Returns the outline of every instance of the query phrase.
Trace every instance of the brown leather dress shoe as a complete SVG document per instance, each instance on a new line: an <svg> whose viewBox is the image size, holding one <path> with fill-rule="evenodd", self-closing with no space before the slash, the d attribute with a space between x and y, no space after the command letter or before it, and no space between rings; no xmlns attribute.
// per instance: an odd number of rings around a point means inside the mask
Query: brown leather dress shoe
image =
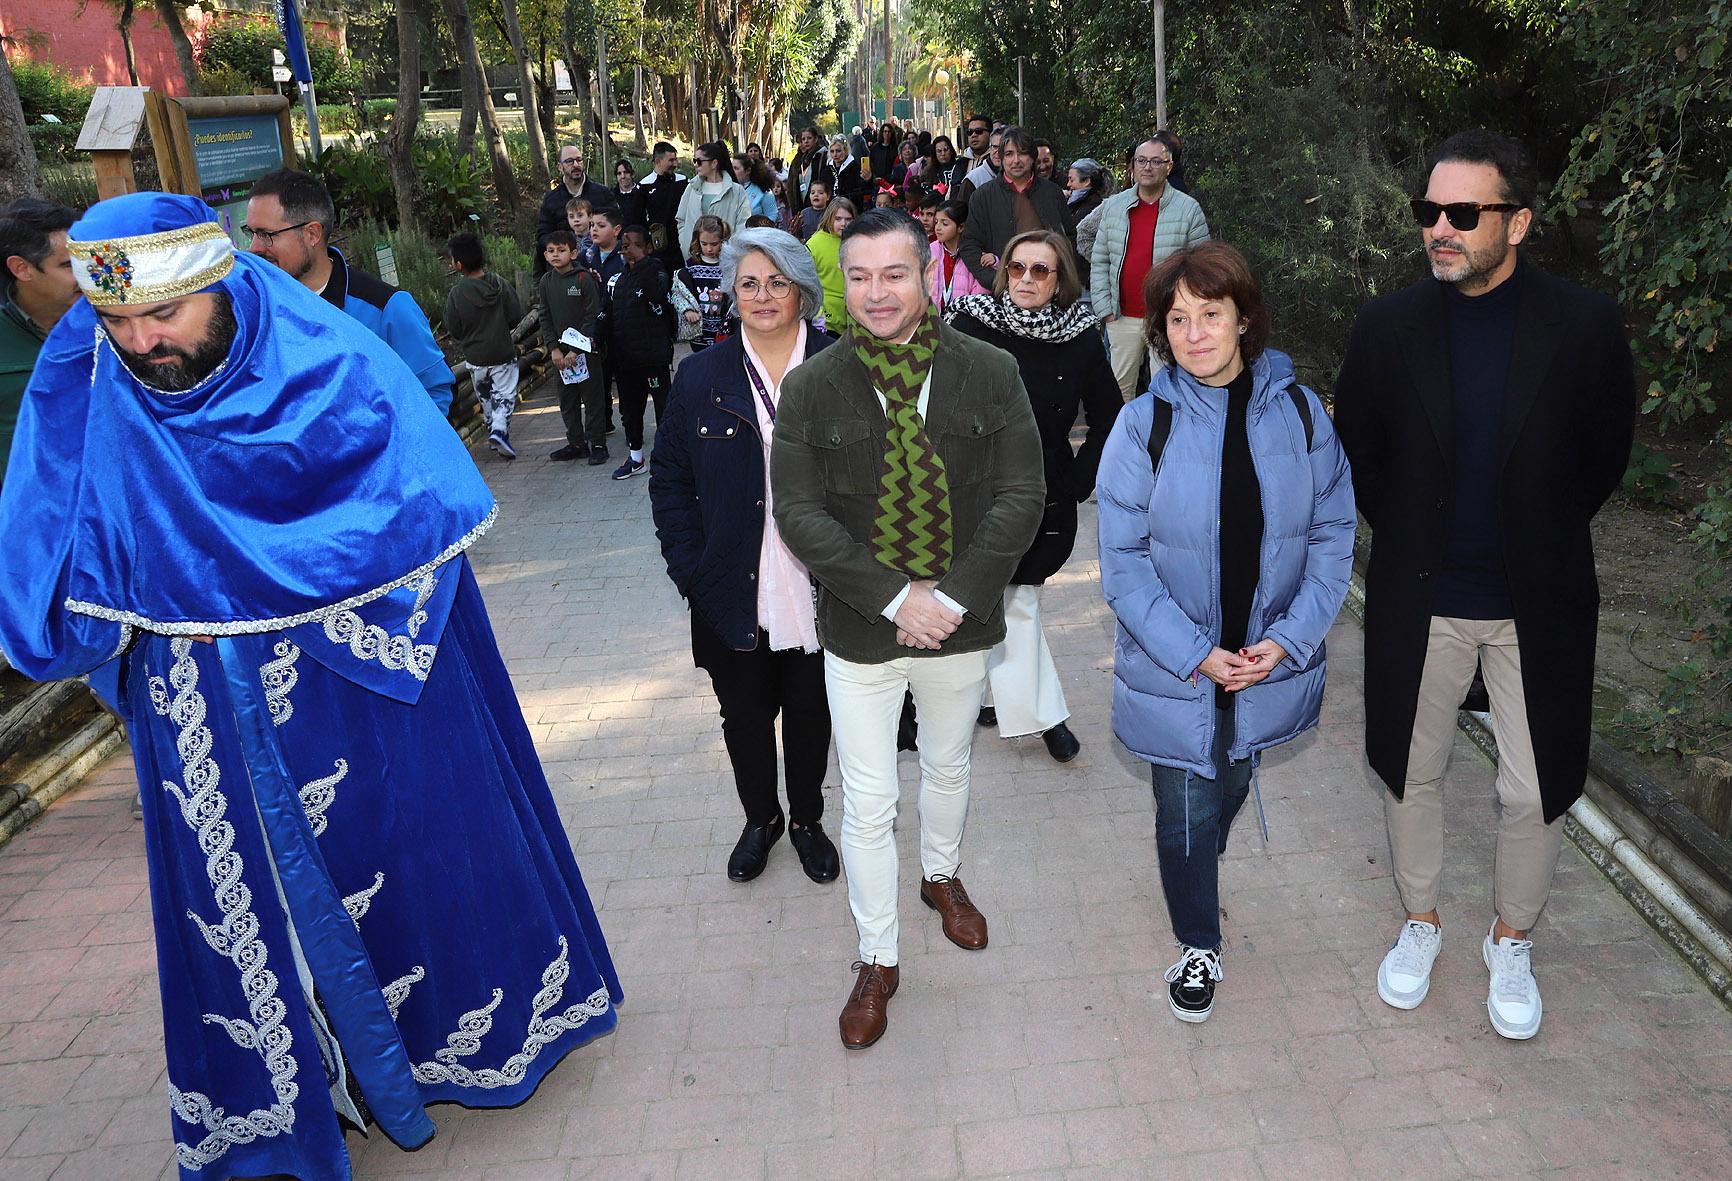
<svg viewBox="0 0 1732 1181"><path fill-rule="evenodd" d="M887 1028L887 1013L889 1001L896 991L899 983L899 970L897 966L885 966L857 961L852 966L858 976L839 1018L840 1035L844 1045L850 1048L867 1048L882 1037Z"/></svg>
<svg viewBox="0 0 1732 1181"><path fill-rule="evenodd" d="M920 894L922 901L941 915L943 933L948 939L960 947L971 950L984 949L988 942L987 921L971 901L959 879L951 876L940 875L934 878L921 880Z"/></svg>

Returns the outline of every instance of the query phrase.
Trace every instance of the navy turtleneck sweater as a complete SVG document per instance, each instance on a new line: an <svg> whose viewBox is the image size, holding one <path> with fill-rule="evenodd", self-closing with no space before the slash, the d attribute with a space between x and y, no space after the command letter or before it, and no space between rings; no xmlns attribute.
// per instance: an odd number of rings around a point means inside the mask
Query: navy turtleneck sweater
<svg viewBox="0 0 1732 1181"><path fill-rule="evenodd" d="M1504 560L1498 499L1500 490L1499 439L1524 273L1519 261L1513 276L1481 296L1464 296L1451 284L1443 287L1453 400L1454 478L1444 557L1431 614L1468 619L1510 619L1515 615Z"/></svg>

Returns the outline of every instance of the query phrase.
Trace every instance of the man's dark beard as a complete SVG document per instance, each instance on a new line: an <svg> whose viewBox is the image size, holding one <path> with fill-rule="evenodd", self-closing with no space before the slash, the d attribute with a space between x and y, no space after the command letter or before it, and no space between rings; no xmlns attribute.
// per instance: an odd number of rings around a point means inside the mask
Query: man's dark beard
<svg viewBox="0 0 1732 1181"><path fill-rule="evenodd" d="M134 353L110 340L126 367L142 383L156 390L173 393L189 390L208 378L226 359L237 332L237 325L229 298L219 291L210 327L204 340L191 353L167 344L160 344L145 354ZM154 358L177 358L173 363L157 364Z"/></svg>

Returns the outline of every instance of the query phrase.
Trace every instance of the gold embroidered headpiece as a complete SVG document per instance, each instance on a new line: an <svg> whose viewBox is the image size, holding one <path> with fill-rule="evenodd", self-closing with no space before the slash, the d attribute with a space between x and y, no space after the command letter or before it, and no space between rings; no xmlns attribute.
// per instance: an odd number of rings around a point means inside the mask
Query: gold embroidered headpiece
<svg viewBox="0 0 1732 1181"><path fill-rule="evenodd" d="M228 235L214 220L153 233L91 241L67 240L78 285L91 304L100 306L157 302L181 297L205 289L228 275L234 266L234 247Z"/></svg>

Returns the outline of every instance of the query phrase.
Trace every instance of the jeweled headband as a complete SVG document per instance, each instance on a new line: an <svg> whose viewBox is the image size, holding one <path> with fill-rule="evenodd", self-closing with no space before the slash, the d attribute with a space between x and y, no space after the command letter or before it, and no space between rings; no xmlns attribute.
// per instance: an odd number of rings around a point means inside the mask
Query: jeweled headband
<svg viewBox="0 0 1732 1181"><path fill-rule="evenodd" d="M205 289L229 274L233 267L234 247L228 234L215 221L156 233L89 242L67 241L78 285L90 303L98 306L134 303L149 303L178 298Z"/></svg>

